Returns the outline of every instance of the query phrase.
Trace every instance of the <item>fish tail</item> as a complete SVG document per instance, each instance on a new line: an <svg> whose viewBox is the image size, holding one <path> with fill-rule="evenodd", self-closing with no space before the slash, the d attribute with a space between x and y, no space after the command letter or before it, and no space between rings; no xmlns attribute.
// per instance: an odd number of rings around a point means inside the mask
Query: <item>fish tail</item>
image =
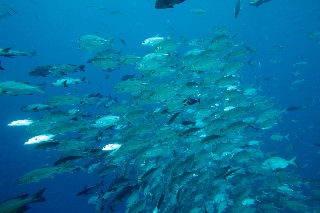
<svg viewBox="0 0 320 213"><path fill-rule="evenodd" d="M46 200L43 196L42 196L46 189L47 188L44 188L42 189L33 195L31 199L31 203L40 202L42 202Z"/></svg>
<svg viewBox="0 0 320 213"><path fill-rule="evenodd" d="M284 137L289 141L290 141L289 136L291 134L288 134Z"/></svg>
<svg viewBox="0 0 320 213"><path fill-rule="evenodd" d="M45 92L44 88L46 84L44 83L39 85L38 84L38 88L37 91L42 94L45 94Z"/></svg>
<svg viewBox="0 0 320 213"><path fill-rule="evenodd" d="M294 157L290 160L289 161L290 164L295 166L298 167L295 161L297 157L296 155L295 157Z"/></svg>
<svg viewBox="0 0 320 213"><path fill-rule="evenodd" d="M85 66L86 65L79 65L78 67L80 71L85 72L85 68L84 70Z"/></svg>
<svg viewBox="0 0 320 213"><path fill-rule="evenodd" d="M33 51L28 54L30 56L36 56L37 52L36 54L36 51Z"/></svg>
<svg viewBox="0 0 320 213"><path fill-rule="evenodd" d="M253 58L252 58L246 62L248 65L252 67L254 65L251 63L253 60Z"/></svg>
<svg viewBox="0 0 320 213"><path fill-rule="evenodd" d="M6 70L1 66L0 66L0 70Z"/></svg>

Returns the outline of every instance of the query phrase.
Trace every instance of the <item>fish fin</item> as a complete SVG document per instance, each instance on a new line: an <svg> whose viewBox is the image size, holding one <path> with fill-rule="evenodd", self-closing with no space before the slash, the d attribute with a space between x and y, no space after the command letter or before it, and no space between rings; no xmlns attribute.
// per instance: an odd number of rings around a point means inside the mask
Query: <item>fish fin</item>
<svg viewBox="0 0 320 213"><path fill-rule="evenodd" d="M44 88L46 84L47 83L45 83L38 85L39 89L38 87L38 92L42 93L40 94L45 94L45 92Z"/></svg>
<svg viewBox="0 0 320 213"><path fill-rule="evenodd" d="M67 80L66 80L62 83L64 87L68 87L67 82Z"/></svg>
<svg viewBox="0 0 320 213"><path fill-rule="evenodd" d="M296 155L295 157L293 157L290 161L289 159L289 164L293 165L297 167L298 167L295 161L297 157Z"/></svg>
<svg viewBox="0 0 320 213"><path fill-rule="evenodd" d="M291 134L288 134L284 137L289 141L290 141L289 136Z"/></svg>
<svg viewBox="0 0 320 213"><path fill-rule="evenodd" d="M0 66L0 70L6 70L1 66Z"/></svg>
<svg viewBox="0 0 320 213"><path fill-rule="evenodd" d="M179 4L185 2L185 0L180 0L175 4Z"/></svg>
<svg viewBox="0 0 320 213"><path fill-rule="evenodd" d="M7 53L13 48L4 48L2 51L6 53Z"/></svg>
<svg viewBox="0 0 320 213"><path fill-rule="evenodd" d="M42 202L46 200L43 196L42 196L46 189L47 188L44 188L42 189L33 195L32 198L31 203L38 202Z"/></svg>
<svg viewBox="0 0 320 213"><path fill-rule="evenodd" d="M84 67L85 69L85 65L79 65L78 67L80 71L85 72Z"/></svg>
<svg viewBox="0 0 320 213"><path fill-rule="evenodd" d="M36 51L33 51L28 54L30 56L36 56L37 52L36 54Z"/></svg>
<svg viewBox="0 0 320 213"><path fill-rule="evenodd" d="M253 66L251 62L253 61L253 58L252 58L246 62L248 65L252 67Z"/></svg>

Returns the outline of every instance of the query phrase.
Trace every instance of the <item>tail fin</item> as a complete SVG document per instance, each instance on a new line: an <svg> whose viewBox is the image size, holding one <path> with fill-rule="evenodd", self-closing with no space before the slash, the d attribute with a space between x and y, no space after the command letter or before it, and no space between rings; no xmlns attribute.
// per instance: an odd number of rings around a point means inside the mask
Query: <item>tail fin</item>
<svg viewBox="0 0 320 213"><path fill-rule="evenodd" d="M252 58L246 62L248 65L252 67L253 66L251 62L253 61L253 58Z"/></svg>
<svg viewBox="0 0 320 213"><path fill-rule="evenodd" d="M43 196L42 196L46 189L47 188L44 188L42 189L36 193L32 196L31 201L32 203L37 202L42 202L46 200Z"/></svg>
<svg viewBox="0 0 320 213"><path fill-rule="evenodd" d="M46 84L47 83L43 83L43 84L38 85L38 87L37 91L42 94L45 94L45 92L44 88Z"/></svg>
<svg viewBox="0 0 320 213"><path fill-rule="evenodd" d="M84 67L85 69L85 65L80 65L78 66L79 70L80 71L85 72Z"/></svg>
<svg viewBox="0 0 320 213"><path fill-rule="evenodd" d="M30 56L36 56L37 52L36 54L36 51L33 51L28 54Z"/></svg>
<svg viewBox="0 0 320 213"><path fill-rule="evenodd" d="M297 157L296 155L295 157L293 157L290 161L289 159L289 164L293 165L297 167L298 167L295 161Z"/></svg>

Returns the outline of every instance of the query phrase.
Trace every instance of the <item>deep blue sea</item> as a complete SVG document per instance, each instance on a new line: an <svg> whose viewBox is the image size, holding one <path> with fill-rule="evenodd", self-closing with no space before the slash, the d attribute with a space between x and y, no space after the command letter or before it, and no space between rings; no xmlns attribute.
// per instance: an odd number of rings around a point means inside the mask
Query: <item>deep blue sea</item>
<svg viewBox="0 0 320 213"><path fill-rule="evenodd" d="M10 127L6 125L12 121L20 119L38 120L44 112L23 112L19 109L27 104L44 102L53 96L68 93L75 94L98 93L115 95L112 90L122 75L135 73L133 67L122 68L109 73L111 78L104 79L105 73L99 68L86 63L96 53L79 50L77 41L80 36L88 34L96 34L105 38L114 38L114 50L121 50L121 54L131 54L142 55L148 53L148 48L141 45L144 39L155 36L169 36L178 40L182 37L188 41L209 34L216 27L223 26L230 30L238 43L242 43L257 51L253 56L252 67L244 66L242 74L243 81L252 82L262 95L273 100L279 108L304 106L313 103L309 108L283 113L277 125L270 129L261 132L264 153L275 152L287 159L296 155L299 168L289 167L296 173L307 179L320 179L320 83L320 39L308 39L311 34L320 31L320 0L272 0L258 7L249 6L249 0L241 0L242 8L238 17L234 18L234 0L200 0L188 0L172 9L158 10L154 8L154 0L74 0L62 1L26 0L22 1L10 0L1 0L0 5L12 6L14 11L8 8L0 9L9 15L0 18L0 48L10 48L26 52L37 51L36 57L0 57L1 65L6 70L0 71L0 82L12 80L26 82L36 85L46 83L45 95L37 93L25 96L0 96L0 201L26 193L34 193L41 189L46 188L44 195L46 202L31 204L31 209L26 212L48 212L63 213L94 212L94 205L86 203L89 197L74 196L86 185L91 185L101 181L100 177L80 171L58 175L38 182L20 186L16 185L17 179L27 172L40 167L52 164L60 156L54 151L35 150L31 147L23 145L31 136L25 133L26 127ZM29 77L29 71L36 66L56 64L84 64L86 68L85 77L93 83L78 85L69 90L52 86L53 77ZM275 141L270 139L271 134L289 135L290 140ZM294 149L290 156L286 156L286 149L290 144L294 144ZM205 10L207 14L197 14L190 11L199 8ZM109 11L121 11L121 14L109 15ZM126 45L122 44L117 38L125 39ZM274 47L284 47L280 50L273 50ZM125 94L118 97L125 99ZM104 182L108 182L107 176Z"/></svg>

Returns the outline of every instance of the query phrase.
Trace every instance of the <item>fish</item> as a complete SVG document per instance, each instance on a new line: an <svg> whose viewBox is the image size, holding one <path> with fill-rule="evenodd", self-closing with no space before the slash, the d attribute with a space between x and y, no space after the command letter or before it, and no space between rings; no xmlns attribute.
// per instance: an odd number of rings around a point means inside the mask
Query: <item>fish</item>
<svg viewBox="0 0 320 213"><path fill-rule="evenodd" d="M54 162L54 166L56 166L68 163L69 161L73 161L83 158L83 156L71 155L70 156L62 157L56 161Z"/></svg>
<svg viewBox="0 0 320 213"><path fill-rule="evenodd" d="M55 109L58 107L54 106L51 106L47 104L37 103L36 104L32 104L26 105L19 109L24 112L36 112Z"/></svg>
<svg viewBox="0 0 320 213"><path fill-rule="evenodd" d="M197 9L193 9L190 11L196 14L202 14L206 15L206 11L202 9L198 8Z"/></svg>
<svg viewBox="0 0 320 213"><path fill-rule="evenodd" d="M235 7L235 18L237 18L240 12L241 8L241 4L240 0L236 0Z"/></svg>
<svg viewBox="0 0 320 213"><path fill-rule="evenodd" d="M91 194L99 189L100 187L104 185L103 179L101 182L94 185L88 187L86 186L85 185L84 189L77 193L76 196L79 196Z"/></svg>
<svg viewBox="0 0 320 213"><path fill-rule="evenodd" d="M249 3L249 5L259 7L260 5L270 1L272 0L251 0Z"/></svg>
<svg viewBox="0 0 320 213"><path fill-rule="evenodd" d="M30 138L26 143L25 141L24 145L39 144L37 143L52 141L53 139L56 135L52 134L42 134L44 135L40 135Z"/></svg>
<svg viewBox="0 0 320 213"><path fill-rule="evenodd" d="M72 172L76 170L79 170L80 168L79 166L69 165L62 164L62 165L50 167L42 167L31 171L26 173L20 177L16 183L18 185L24 185L26 184L38 182L40 180L45 179L51 177L55 174L61 174L67 172Z"/></svg>
<svg viewBox="0 0 320 213"><path fill-rule="evenodd" d="M142 43L143 46L153 46L158 45L166 39L164 37L154 36L156 37L151 37L144 40Z"/></svg>
<svg viewBox="0 0 320 213"><path fill-rule="evenodd" d="M59 65L55 65L51 67L50 66L49 73L54 77L59 77L63 75L69 75L67 74L81 71L79 72L85 72L85 65L81 65L67 64L57 64Z"/></svg>
<svg viewBox="0 0 320 213"><path fill-rule="evenodd" d="M35 56L36 54L36 52L35 51L31 52L24 52L16 50L12 50L12 48L7 48L1 49L0 47L0 56L6 57L13 58L17 56Z"/></svg>
<svg viewBox="0 0 320 213"><path fill-rule="evenodd" d="M67 78L59 79L54 82L53 83L54 86L63 87L69 87L67 86L78 84L86 81L86 77L81 77L83 78Z"/></svg>
<svg viewBox="0 0 320 213"><path fill-rule="evenodd" d="M289 160L289 161L280 157L272 157L266 160L262 163L262 168L265 168L275 170L273 171L280 169L284 169L288 167L290 165L294 165L292 166L298 167L295 161L297 157L298 156L296 156Z"/></svg>
<svg viewBox="0 0 320 213"><path fill-rule="evenodd" d="M173 7L173 5L182 3L186 1L187 0L156 0L155 4L155 8L158 9L174 8Z"/></svg>
<svg viewBox="0 0 320 213"><path fill-rule="evenodd" d="M92 124L93 127L100 128L102 127L103 128L109 127L115 125L120 119L120 117L119 116L111 115L105 115L107 116L103 116L97 119L94 124Z"/></svg>
<svg viewBox="0 0 320 213"><path fill-rule="evenodd" d="M85 35L81 36L78 40L79 45L79 49L84 50L90 51L97 50L98 50L106 46L111 46L113 41L113 39L106 39L96 35L92 35L88 34L90 35Z"/></svg>
<svg viewBox="0 0 320 213"><path fill-rule="evenodd" d="M1 59L0 62L0 70L5 70L1 65Z"/></svg>
<svg viewBox="0 0 320 213"><path fill-rule="evenodd" d="M108 144L101 149L104 151L118 150L121 146L121 144Z"/></svg>
<svg viewBox="0 0 320 213"><path fill-rule="evenodd" d="M126 41L124 39L118 38L118 39L122 44L126 45Z"/></svg>
<svg viewBox="0 0 320 213"><path fill-rule="evenodd" d="M19 95L32 95L34 91L35 92L38 92L42 94L45 94L44 88L45 84L43 84L35 86L32 85L27 82L10 81L6 81L4 82L0 82L0 95L16 96Z"/></svg>
<svg viewBox="0 0 320 213"><path fill-rule="evenodd" d="M177 112L173 114L170 118L166 124L169 125L173 123L175 121L173 120L177 120L175 119L179 116L180 112Z"/></svg>
<svg viewBox="0 0 320 213"><path fill-rule="evenodd" d="M113 15L122 14L122 12L120 11L109 11L108 13L109 15Z"/></svg>
<svg viewBox="0 0 320 213"><path fill-rule="evenodd" d="M189 105L193 105L197 103L201 104L200 103L200 98L196 99L190 97L188 98L182 101L184 102L182 102L185 106Z"/></svg>
<svg viewBox="0 0 320 213"><path fill-rule="evenodd" d="M44 65L42 66L38 66L32 69L29 73L30 76L34 76L37 77L35 76L48 77L46 76L50 74L50 69L53 67L50 65Z"/></svg>
<svg viewBox="0 0 320 213"><path fill-rule="evenodd" d="M47 200L42 196L46 189L47 188L43 188L36 193L30 197L27 196L30 194L26 194L22 195L12 198L8 199L4 201L0 202L0 212L3 213L21 213L31 208L31 207L27 206L32 203L43 202Z"/></svg>
<svg viewBox="0 0 320 213"><path fill-rule="evenodd" d="M20 120L12 121L12 122L7 125L9 126L28 126L32 124L33 122L33 120L27 119L23 119L25 120Z"/></svg>

